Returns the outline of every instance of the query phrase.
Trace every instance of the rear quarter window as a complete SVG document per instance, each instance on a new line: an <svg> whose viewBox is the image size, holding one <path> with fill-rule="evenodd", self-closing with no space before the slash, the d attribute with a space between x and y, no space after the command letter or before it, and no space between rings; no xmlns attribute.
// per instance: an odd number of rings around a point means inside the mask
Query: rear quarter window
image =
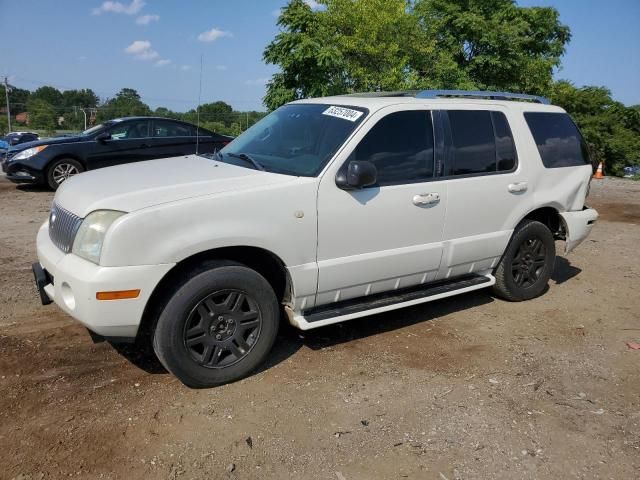
<svg viewBox="0 0 640 480"><path fill-rule="evenodd" d="M524 116L535 141L544 166L548 168L574 167L590 164L588 148L578 128L566 113L544 112L525 112Z"/></svg>

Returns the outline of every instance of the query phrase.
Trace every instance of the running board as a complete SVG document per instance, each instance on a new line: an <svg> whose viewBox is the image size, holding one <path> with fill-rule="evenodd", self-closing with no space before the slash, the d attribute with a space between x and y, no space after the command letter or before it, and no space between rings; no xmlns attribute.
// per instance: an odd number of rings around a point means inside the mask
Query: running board
<svg viewBox="0 0 640 480"><path fill-rule="evenodd" d="M488 287L494 285L496 281L492 274L484 275L469 275L451 280L441 281L419 286L372 295L305 310L302 314L290 314L291 324L302 330L307 330L366 316L428 302Z"/></svg>

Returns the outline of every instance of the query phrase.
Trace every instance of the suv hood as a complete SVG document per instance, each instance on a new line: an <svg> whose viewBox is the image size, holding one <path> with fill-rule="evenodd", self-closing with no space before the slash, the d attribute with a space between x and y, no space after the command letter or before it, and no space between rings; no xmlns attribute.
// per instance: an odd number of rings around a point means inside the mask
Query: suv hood
<svg viewBox="0 0 640 480"><path fill-rule="evenodd" d="M129 212L156 205L190 198L227 192L254 189L270 185L295 181L296 177L254 170L221 162L195 155L189 155L110 167L83 173L64 182L57 190L54 201L57 205L81 217L99 209L105 209Z"/></svg>

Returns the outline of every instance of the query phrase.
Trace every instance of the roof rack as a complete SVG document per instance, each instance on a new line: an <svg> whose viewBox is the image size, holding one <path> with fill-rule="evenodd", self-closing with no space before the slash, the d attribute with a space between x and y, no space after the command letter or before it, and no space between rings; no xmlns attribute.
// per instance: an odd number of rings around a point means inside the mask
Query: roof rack
<svg viewBox="0 0 640 480"><path fill-rule="evenodd" d="M450 90L422 90L415 94L416 98L428 98L451 97L461 97L484 98L498 100L522 100L545 104L550 104L551 102L547 98L540 96L506 92L484 91Z"/></svg>

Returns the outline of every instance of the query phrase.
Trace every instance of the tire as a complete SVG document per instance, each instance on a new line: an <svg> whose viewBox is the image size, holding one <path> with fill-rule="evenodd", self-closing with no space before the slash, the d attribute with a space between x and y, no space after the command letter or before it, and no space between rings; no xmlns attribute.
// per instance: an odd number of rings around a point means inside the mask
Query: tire
<svg viewBox="0 0 640 480"><path fill-rule="evenodd" d="M255 271L236 262L216 261L179 284L159 316L153 335L153 348L162 365L187 386L193 388L205 388L236 381L248 375L266 358L275 341L279 324L279 306L273 290L267 280Z"/></svg>
<svg viewBox="0 0 640 480"><path fill-rule="evenodd" d="M56 190L65 180L82 172L85 170L82 164L78 160L67 158L65 159L60 159L53 162L48 166L46 173L46 182L51 189Z"/></svg>
<svg viewBox="0 0 640 480"><path fill-rule="evenodd" d="M517 226L511 239L494 273L496 281L492 291L498 296L509 301L522 301L531 299L540 295L545 291L555 263L555 244L553 236L548 227L538 221L524 220Z"/></svg>

